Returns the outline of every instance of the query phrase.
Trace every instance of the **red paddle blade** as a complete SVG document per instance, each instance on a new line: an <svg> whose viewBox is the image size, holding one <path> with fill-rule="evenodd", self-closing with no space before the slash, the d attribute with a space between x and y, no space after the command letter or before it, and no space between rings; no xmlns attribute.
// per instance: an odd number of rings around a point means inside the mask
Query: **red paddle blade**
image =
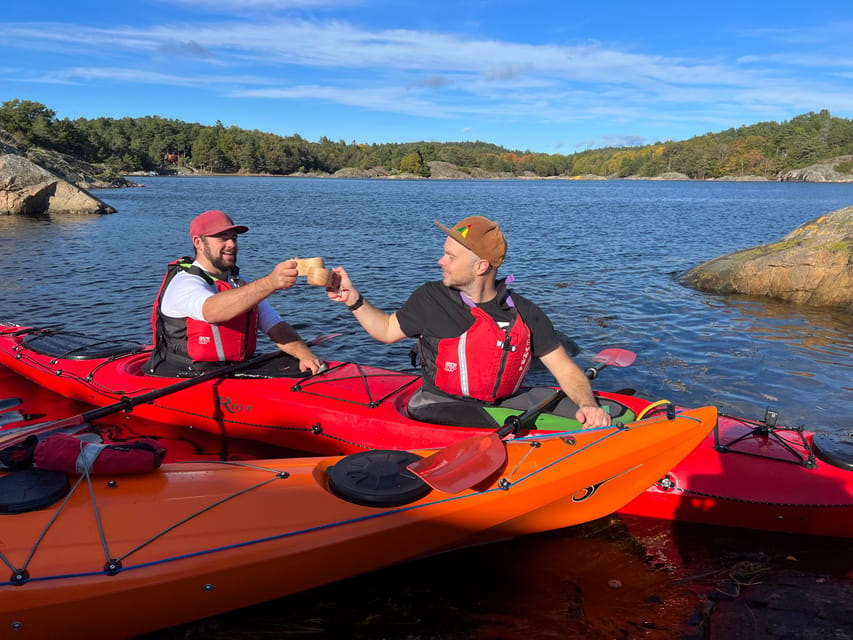
<svg viewBox="0 0 853 640"><path fill-rule="evenodd" d="M592 357L593 362L602 362L609 366L626 367L630 366L636 360L636 355L633 351L615 348L610 348L604 350Z"/></svg>
<svg viewBox="0 0 853 640"><path fill-rule="evenodd" d="M506 462L506 449L498 433L494 432L488 435L471 437L448 446L434 454L410 464L407 468L435 489L447 493L458 493L477 484L491 475Z"/></svg>

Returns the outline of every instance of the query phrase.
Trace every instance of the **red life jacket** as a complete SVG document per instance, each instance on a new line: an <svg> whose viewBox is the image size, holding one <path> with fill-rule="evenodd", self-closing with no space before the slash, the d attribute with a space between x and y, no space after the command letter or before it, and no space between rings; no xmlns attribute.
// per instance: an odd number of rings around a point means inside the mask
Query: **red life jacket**
<svg viewBox="0 0 853 640"><path fill-rule="evenodd" d="M149 361L149 369L153 371L159 361L168 361L178 366L191 366L193 362L221 362L246 360L254 353L256 346L258 318L257 306L225 322L213 324L189 318L171 318L161 313L162 298L167 286L178 272L182 270L203 278L207 283L215 286L218 292L234 288L229 282L215 278L191 262L190 258L185 257L169 264L155 301L152 314L152 327L154 335L154 355ZM232 272L236 278L238 272L236 268Z"/></svg>
<svg viewBox="0 0 853 640"><path fill-rule="evenodd" d="M474 324L463 334L455 338L440 339L437 344L435 365L427 369L434 371L434 381L437 387L447 394L492 402L511 396L519 389L530 367L532 359L532 343L530 330L508 296L508 300L513 312L513 319L506 329L501 328L491 316L463 296L464 300L475 318Z"/></svg>

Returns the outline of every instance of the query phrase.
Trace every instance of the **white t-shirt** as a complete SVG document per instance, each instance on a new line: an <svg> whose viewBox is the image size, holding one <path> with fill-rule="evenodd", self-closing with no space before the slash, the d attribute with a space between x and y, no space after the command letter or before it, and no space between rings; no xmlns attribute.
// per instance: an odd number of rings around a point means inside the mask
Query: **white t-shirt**
<svg viewBox="0 0 853 640"><path fill-rule="evenodd" d="M161 305L161 310L164 315L174 318L183 318L188 317L200 321L206 322L203 315L203 304L207 298L217 293L216 285L208 283L200 277L181 270L173 278L164 292ZM283 320L266 299L258 304L259 315L258 320L258 327L262 332L267 333L276 324ZM233 287L237 285L229 272L228 281ZM249 282L247 278L241 276L242 281ZM195 261L193 265L200 266Z"/></svg>

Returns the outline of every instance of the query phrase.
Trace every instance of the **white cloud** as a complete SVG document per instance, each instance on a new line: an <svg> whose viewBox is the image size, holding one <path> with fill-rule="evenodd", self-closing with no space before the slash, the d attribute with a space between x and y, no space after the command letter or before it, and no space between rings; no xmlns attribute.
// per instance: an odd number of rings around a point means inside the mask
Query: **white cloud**
<svg viewBox="0 0 853 640"><path fill-rule="evenodd" d="M4 38L2 51L39 50L74 62L67 68L60 62L40 66L22 54L19 66L9 65L4 75L49 83L131 83L191 87L217 95L258 100L313 101L431 119L468 116L500 122L585 123L603 121L629 129L635 121L665 129L673 123L699 123L726 127L778 114L779 118L821 108L853 114L853 93L850 89L853 55L835 55L849 40L824 47L759 49L756 39L791 40L790 33L764 31L747 33L748 48L721 53L713 59L646 51L596 41L534 44L469 36L460 33L398 29L367 29L339 20L286 19L283 13L274 17L195 18L146 26L118 25L108 28L52 23L0 23ZM170 0L182 6L226 12L248 6L284 12L302 7L333 8L340 2L317 0ZM801 41L819 42L820 31L800 31ZM640 133L617 134L630 145Z"/></svg>

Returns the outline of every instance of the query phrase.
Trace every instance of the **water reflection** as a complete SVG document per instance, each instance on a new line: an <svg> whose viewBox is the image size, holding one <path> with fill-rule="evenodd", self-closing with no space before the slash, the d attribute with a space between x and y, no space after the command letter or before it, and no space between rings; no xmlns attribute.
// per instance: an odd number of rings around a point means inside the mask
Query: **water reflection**
<svg viewBox="0 0 853 640"><path fill-rule="evenodd" d="M455 552L387 569L249 609L148 636L148 640L167 640L202 635L206 638L257 638L261 632L272 637L302 638L427 639L441 640L545 638L605 640L616 638L642 638L660 640L689 637L697 628L688 621L696 599L687 587L673 583L671 574L647 561L645 549L635 543L627 529L616 519L605 519L583 527Z"/></svg>

